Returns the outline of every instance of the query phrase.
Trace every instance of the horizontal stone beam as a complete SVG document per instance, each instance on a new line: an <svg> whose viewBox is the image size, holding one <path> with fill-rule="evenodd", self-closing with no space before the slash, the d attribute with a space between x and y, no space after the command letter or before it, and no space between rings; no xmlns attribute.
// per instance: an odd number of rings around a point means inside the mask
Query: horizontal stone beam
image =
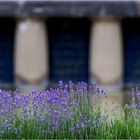
<svg viewBox="0 0 140 140"><path fill-rule="evenodd" d="M88 0L37 0L39 1L31 0L5 0L1 0L0 3L0 17L19 17L38 16L57 17L82 17L101 16L99 17L106 16L128 16L126 17L140 16L140 1L128 0L117 1L115 0L104 0L100 1Z"/></svg>

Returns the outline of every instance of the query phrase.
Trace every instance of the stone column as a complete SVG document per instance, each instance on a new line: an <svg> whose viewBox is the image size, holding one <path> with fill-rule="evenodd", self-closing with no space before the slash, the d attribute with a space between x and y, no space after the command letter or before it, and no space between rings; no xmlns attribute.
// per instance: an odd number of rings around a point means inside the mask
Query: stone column
<svg viewBox="0 0 140 140"><path fill-rule="evenodd" d="M106 92L112 99L111 95L112 96L114 101L114 97L120 97L121 100L123 98L121 90L122 86L123 66L123 57L122 38L121 27L121 23L120 19L111 17L107 17L105 18L101 18L93 19L92 22L91 30L90 47L90 74L91 82L96 81L99 86L106 91Z"/></svg>
<svg viewBox="0 0 140 140"><path fill-rule="evenodd" d="M46 28L45 22L43 19L31 18L26 18L24 19L19 19L17 22L16 32L15 41L15 60L14 58L15 64L15 69L14 67L16 86L21 89L22 89L22 92L28 92L30 89L35 88L40 89L45 88L47 79L48 79L48 70L49 72L48 65L48 43L46 31L47 31Z"/></svg>

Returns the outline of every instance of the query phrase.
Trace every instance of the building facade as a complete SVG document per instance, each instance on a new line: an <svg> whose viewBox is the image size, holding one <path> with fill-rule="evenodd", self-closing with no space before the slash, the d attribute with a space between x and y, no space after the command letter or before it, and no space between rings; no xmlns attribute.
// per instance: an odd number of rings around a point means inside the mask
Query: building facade
<svg viewBox="0 0 140 140"><path fill-rule="evenodd" d="M103 87L107 92L116 96L122 94L121 91L123 87L139 85L140 81L140 17L140 2L136 1L110 1L102 0L104 1L78 0L50 0L43 1L16 0L12 1L0 1L0 83L1 87L8 86L12 86L29 89L34 87L41 88L51 84L56 84L60 79L67 83L70 79L74 82L82 81L90 83L97 82L99 86Z"/></svg>

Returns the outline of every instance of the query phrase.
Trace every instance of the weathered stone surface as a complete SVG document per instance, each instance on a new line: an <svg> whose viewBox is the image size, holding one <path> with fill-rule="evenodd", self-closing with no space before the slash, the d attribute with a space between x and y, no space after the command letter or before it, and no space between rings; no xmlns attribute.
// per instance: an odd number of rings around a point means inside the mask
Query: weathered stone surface
<svg viewBox="0 0 140 140"><path fill-rule="evenodd" d="M45 23L44 20L34 19L35 18L29 19L31 18L27 19L23 19L19 20L17 26L16 30L15 51L15 80L18 81L17 85L20 85L20 83L23 85L33 85L33 86L38 84L38 85L43 83L43 81L46 81L48 77L48 70L49 72L48 63L48 46L47 35L45 27Z"/></svg>
<svg viewBox="0 0 140 140"><path fill-rule="evenodd" d="M0 16L12 16L10 17L17 16L48 16L46 17L52 16L50 17L55 16L55 17L60 16L64 17L65 16L80 17L84 17L89 16L87 17L94 16L114 16L112 15L119 16L136 16L140 15L139 5L140 2L136 1L124 1L126 0L121 1L111 0L113 1L109 1L103 0L105 1L81 0L42 0L38 1L32 0L17 0L9 1L11 0L6 0L4 1L0 1Z"/></svg>
<svg viewBox="0 0 140 140"><path fill-rule="evenodd" d="M100 19L92 20L94 21L92 25L90 43L91 50L90 51L90 71L91 77L93 77L98 81L96 82L102 85L115 85L118 83L120 83L122 75L123 70L122 65L123 67L122 52L122 46L121 27L121 22L118 20L120 19L108 18L103 19L98 18Z"/></svg>

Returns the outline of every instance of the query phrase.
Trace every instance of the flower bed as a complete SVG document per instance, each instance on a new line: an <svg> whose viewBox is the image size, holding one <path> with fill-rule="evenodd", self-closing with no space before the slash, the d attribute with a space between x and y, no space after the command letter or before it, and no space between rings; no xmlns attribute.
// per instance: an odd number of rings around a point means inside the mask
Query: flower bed
<svg viewBox="0 0 140 140"><path fill-rule="evenodd" d="M64 85L62 81L59 81L58 88L40 91L32 90L29 95L24 93L20 95L17 90L12 94L8 91L0 91L0 138L11 139L23 138L38 139L44 138L53 139L79 139L108 138L140 138L140 114L139 116L140 103L136 104L135 101L135 93L138 101L140 97L138 89L132 91L132 97L130 105L125 105L124 110L126 114L125 117L126 118L109 120L109 114L107 113L103 115L100 109L100 97L103 96L106 98L104 91L99 89L96 85L92 86L87 86L87 83L81 82L74 84L70 81L68 85Z"/></svg>

